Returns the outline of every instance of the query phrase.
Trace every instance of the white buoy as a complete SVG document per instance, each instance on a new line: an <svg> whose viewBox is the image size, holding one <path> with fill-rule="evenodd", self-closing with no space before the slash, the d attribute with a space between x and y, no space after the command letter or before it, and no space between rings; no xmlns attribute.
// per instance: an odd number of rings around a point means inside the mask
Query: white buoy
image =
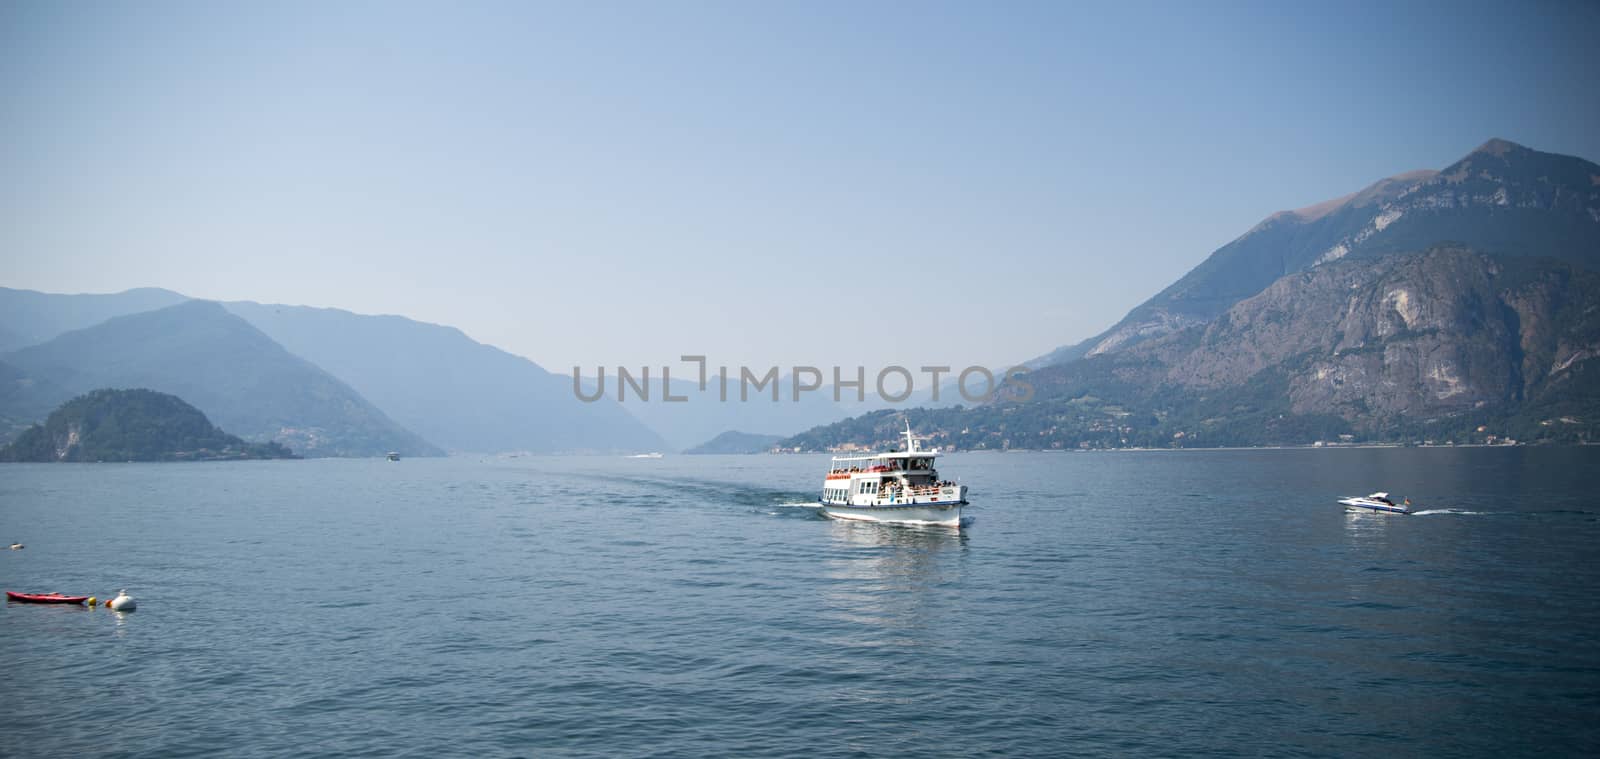
<svg viewBox="0 0 1600 759"><path fill-rule="evenodd" d="M135 599L127 594L125 590L119 590L119 594L114 598L107 602L106 606L114 611L129 612L136 610L137 606Z"/></svg>

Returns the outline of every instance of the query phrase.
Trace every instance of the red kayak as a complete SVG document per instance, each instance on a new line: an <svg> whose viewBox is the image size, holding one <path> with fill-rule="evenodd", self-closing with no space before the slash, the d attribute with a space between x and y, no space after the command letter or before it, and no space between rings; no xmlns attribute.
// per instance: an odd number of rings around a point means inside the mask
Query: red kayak
<svg viewBox="0 0 1600 759"><path fill-rule="evenodd" d="M59 604L83 604L90 596L66 596L58 593L44 594L31 594L6 591L7 599L9 600L30 603Z"/></svg>

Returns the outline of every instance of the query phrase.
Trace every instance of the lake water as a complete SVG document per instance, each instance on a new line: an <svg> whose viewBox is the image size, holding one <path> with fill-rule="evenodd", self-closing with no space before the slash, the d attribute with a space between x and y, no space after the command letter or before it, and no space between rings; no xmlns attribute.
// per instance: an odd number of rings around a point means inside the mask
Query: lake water
<svg viewBox="0 0 1600 759"><path fill-rule="evenodd" d="M1600 448L1245 451L967 454L945 457L941 472L971 486L973 524L962 532L825 521L813 511L826 456L555 458L0 466L0 544L22 540L25 551L0 551L0 583L5 589L107 596L124 586L140 601L137 613L7 604L0 611L1 754L25 756L540 755L648 756L1107 755L1595 755L1600 735ZM1413 498L1422 516L1348 515L1333 500L1380 488Z"/></svg>

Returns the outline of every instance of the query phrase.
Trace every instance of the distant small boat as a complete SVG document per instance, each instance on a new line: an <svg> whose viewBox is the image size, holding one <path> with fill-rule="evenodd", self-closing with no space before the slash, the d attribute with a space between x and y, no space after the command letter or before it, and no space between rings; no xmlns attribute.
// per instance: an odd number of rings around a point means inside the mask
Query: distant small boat
<svg viewBox="0 0 1600 759"><path fill-rule="evenodd" d="M651 452L649 453L637 454L629 456L627 458L640 459L659 459L663 458L663 454L659 452Z"/></svg>
<svg viewBox="0 0 1600 759"><path fill-rule="evenodd" d="M66 596L58 593L42 594L31 594L6 591L7 600L29 603L52 604L83 604L90 596Z"/></svg>
<svg viewBox="0 0 1600 759"><path fill-rule="evenodd" d="M400 461L400 453L393 451L389 451L386 455L388 461L395 462Z"/></svg>
<svg viewBox="0 0 1600 759"><path fill-rule="evenodd" d="M1387 492L1376 492L1363 497L1349 497L1341 499L1337 502L1345 505L1349 511L1364 511L1388 513L1409 514L1409 500L1406 500L1404 505L1398 504L1391 500Z"/></svg>

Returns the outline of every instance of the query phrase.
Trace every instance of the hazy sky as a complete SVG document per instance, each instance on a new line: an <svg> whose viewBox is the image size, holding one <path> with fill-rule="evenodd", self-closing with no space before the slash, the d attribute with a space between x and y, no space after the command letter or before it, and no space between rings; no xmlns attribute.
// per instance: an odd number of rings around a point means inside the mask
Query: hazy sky
<svg viewBox="0 0 1600 759"><path fill-rule="evenodd" d="M552 368L669 362L683 352L754 364L993 364L1029 358L1096 333L1270 213L1348 193L1389 174L1445 166L1490 137L1600 160L1600 3L974 3L537 3L0 3L0 285L60 292L102 292L157 285L199 297L331 306L445 323Z"/></svg>

